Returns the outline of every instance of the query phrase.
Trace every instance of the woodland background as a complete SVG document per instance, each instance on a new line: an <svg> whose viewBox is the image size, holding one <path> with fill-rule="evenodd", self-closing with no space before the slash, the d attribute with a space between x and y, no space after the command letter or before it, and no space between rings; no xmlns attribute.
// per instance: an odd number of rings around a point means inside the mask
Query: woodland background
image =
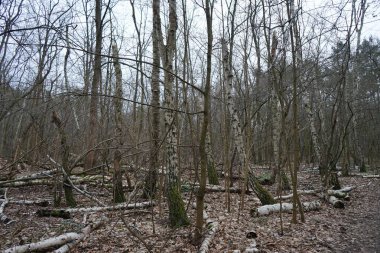
<svg viewBox="0 0 380 253"><path fill-rule="evenodd" d="M347 176L357 172L378 172L380 147L380 74L379 1L328 1L319 4L306 1L236 1L184 1L176 1L58 0L52 1L4 0L0 4L0 154L6 161L2 167L2 183L11 181L28 172L57 168L57 178L50 192L55 206L78 206L73 192L72 174L87 172L112 175L111 193L105 201L117 203L126 202L126 188L133 190L141 183L143 199L163 201L167 198L169 223L173 228L195 222L194 243L201 244L204 229L204 199L208 185L222 185L228 195L232 189L240 189L239 211L244 209L246 186L253 190L262 205L276 203L273 197L291 189L293 205L305 219L297 192L297 175L302 166L316 166L320 174L319 189L326 194L329 189L340 189L339 175ZM193 221L187 218L180 188L195 184L196 214ZM292 222L297 222L297 210L293 208ZM263 186L264 182L276 186L269 191ZM226 197L226 206L230 211L230 197ZM267 167L264 175L257 171ZM238 178L238 186L233 185L234 178ZM65 202L60 200L64 191Z"/></svg>

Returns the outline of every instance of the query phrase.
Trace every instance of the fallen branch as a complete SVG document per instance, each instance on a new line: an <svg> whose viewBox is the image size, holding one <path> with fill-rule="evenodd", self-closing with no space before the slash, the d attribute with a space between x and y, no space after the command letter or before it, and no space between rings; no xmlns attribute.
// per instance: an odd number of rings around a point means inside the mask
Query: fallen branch
<svg viewBox="0 0 380 253"><path fill-rule="evenodd" d="M71 217L70 213L64 210L45 210L41 209L36 212L37 216L42 217L53 217L66 219L70 219Z"/></svg>
<svg viewBox="0 0 380 253"><path fill-rule="evenodd" d="M82 190L75 186L71 179L70 178L67 174L63 167L57 162L49 156L48 155L49 160L54 164L58 166L62 171L65 176L67 177L67 181L69 182L70 186L78 192L85 196L94 201L100 205L103 206L107 206L104 204L96 198L91 195L85 191Z"/></svg>
<svg viewBox="0 0 380 253"><path fill-rule="evenodd" d="M150 244L148 244L136 229L130 226L125 220L123 216L120 216L121 219L128 231L142 243L148 251L148 252L152 252L153 246Z"/></svg>
<svg viewBox="0 0 380 253"><path fill-rule="evenodd" d="M361 177L366 178L380 178L380 175L364 175Z"/></svg>
<svg viewBox="0 0 380 253"><path fill-rule="evenodd" d="M24 181L6 181L0 182L0 187L9 188L21 187L25 186L44 185L52 185L53 183L53 181L49 179L30 179L32 180Z"/></svg>
<svg viewBox="0 0 380 253"><path fill-rule="evenodd" d="M266 205L259 207L255 210L254 215L259 216L263 216L278 212L280 212L280 204L278 203L276 204L270 205ZM302 203L304 211L312 211L319 210L322 204L318 201L313 201L311 202L304 202ZM282 203L282 211L285 212L291 213L293 209L293 204L289 203Z"/></svg>
<svg viewBox="0 0 380 253"><path fill-rule="evenodd" d="M314 190L299 190L301 191L297 191L299 195L316 195L318 192ZM283 200L291 199L293 196L293 194L289 194L287 195L281 196L282 201ZM274 198L277 202L280 198L281 197L274 197Z"/></svg>
<svg viewBox="0 0 380 253"><path fill-rule="evenodd" d="M18 177L12 181L20 181L27 180L38 179L51 176L52 175L59 171L58 169L54 169L50 170L42 171L27 175Z"/></svg>
<svg viewBox="0 0 380 253"><path fill-rule="evenodd" d="M199 249L198 253L207 253L209 249L211 243L217 231L219 226L218 222L215 221L209 218L206 211L204 209L203 214L203 218L205 221L205 227L207 230L205 233L203 242L202 243Z"/></svg>
<svg viewBox="0 0 380 253"><path fill-rule="evenodd" d="M10 248L5 250L4 253L22 253L34 251L46 251L53 247L58 247L64 245L63 247L59 248L57 252L67 252L71 248L86 237L89 233L102 225L107 219L103 217L102 219L96 222L85 227L80 234L72 232L64 234L59 236L46 239L39 242L27 244L19 246L14 246ZM61 248L67 248L67 250L65 251Z"/></svg>
<svg viewBox="0 0 380 253"><path fill-rule="evenodd" d="M6 205L7 205L9 201L6 195L7 195L7 187L4 191L3 195L3 199L1 200L0 201L1 205L0 206L0 221L7 225L13 223L11 222L15 222L14 221L7 217L8 216L4 214L4 209Z"/></svg>
<svg viewBox="0 0 380 253"><path fill-rule="evenodd" d="M71 232L72 233L67 233L59 236L50 238L39 242L18 246L14 246L5 250L4 253L21 253L35 251L41 251L46 250L52 247L56 247L72 241L78 238L79 238L79 234Z"/></svg>
<svg viewBox="0 0 380 253"><path fill-rule="evenodd" d="M27 179L18 180L14 180L4 181L0 182L0 187L8 188L12 188L28 186L41 185L53 185L55 181L50 178L54 176L49 175L48 177L37 179L39 178L33 178L26 180ZM85 182L91 182L99 179L99 175L95 177L75 177L71 178L72 183L75 184L81 184ZM97 181L96 184L99 184L99 181Z"/></svg>
<svg viewBox="0 0 380 253"><path fill-rule="evenodd" d="M9 203L23 205L35 205L43 207L45 207L51 204L50 203L48 200L9 200Z"/></svg>
<svg viewBox="0 0 380 253"><path fill-rule="evenodd" d="M370 178L380 178L380 175L373 174L363 173L352 173L349 175L355 177Z"/></svg>
<svg viewBox="0 0 380 253"><path fill-rule="evenodd" d="M99 221L89 225L82 229L82 232L77 239L62 246L58 249L53 252L56 253L64 253L68 252L73 248L81 241L85 239L91 232L97 229L101 226L108 220L107 218L103 216Z"/></svg>
<svg viewBox="0 0 380 253"><path fill-rule="evenodd" d="M70 213L87 212L94 212L107 211L122 210L133 209L150 207L155 205L155 202L149 201L145 202L128 204L124 203L116 205L110 206L88 207L90 208L74 208L62 209L58 209L44 210L47 211L53 212L55 211L57 212L62 210Z"/></svg>
<svg viewBox="0 0 380 253"><path fill-rule="evenodd" d="M231 188L227 189L225 187L218 185L206 185L206 187L205 191L208 192L227 192L225 191L229 190L230 193L241 193L241 189L234 187L229 187ZM199 184L197 182L196 184L188 185L190 184L181 185L181 190L184 191L188 191L192 189L196 190L199 188ZM247 192L248 194L248 191Z"/></svg>

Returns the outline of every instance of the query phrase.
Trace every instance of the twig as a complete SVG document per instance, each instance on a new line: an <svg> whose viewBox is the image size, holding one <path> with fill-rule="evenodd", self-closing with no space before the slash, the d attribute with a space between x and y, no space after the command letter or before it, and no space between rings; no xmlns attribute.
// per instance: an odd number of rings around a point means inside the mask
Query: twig
<svg viewBox="0 0 380 253"><path fill-rule="evenodd" d="M94 201L100 205L104 207L106 207L106 205L94 197L92 196L87 192L80 189L74 185L70 178L65 171L62 166L48 155L49 160L60 168L65 176L66 176L68 181L73 189L74 189L78 192L85 196Z"/></svg>

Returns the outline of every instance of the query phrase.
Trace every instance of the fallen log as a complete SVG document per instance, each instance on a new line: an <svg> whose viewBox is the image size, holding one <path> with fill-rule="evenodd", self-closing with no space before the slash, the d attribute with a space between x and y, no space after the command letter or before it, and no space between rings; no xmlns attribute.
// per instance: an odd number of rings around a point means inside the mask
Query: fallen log
<svg viewBox="0 0 380 253"><path fill-rule="evenodd" d="M347 193L352 191L352 190L356 188L355 186L347 186L349 187L345 187L343 188L338 190L338 191L345 192Z"/></svg>
<svg viewBox="0 0 380 253"><path fill-rule="evenodd" d="M49 179L30 179L32 180L24 181L8 181L0 182L0 187L11 188L27 186L42 185L52 185L53 183L53 181Z"/></svg>
<svg viewBox="0 0 380 253"><path fill-rule="evenodd" d="M338 190L328 190L327 193L329 196L333 196L337 198L345 198L348 194L349 193Z"/></svg>
<svg viewBox="0 0 380 253"><path fill-rule="evenodd" d="M58 172L58 169L54 169L50 170L42 171L31 174L18 177L12 181L19 181L28 180L37 179L41 178L48 177Z"/></svg>
<svg viewBox="0 0 380 253"><path fill-rule="evenodd" d="M380 175L364 175L361 177L366 178L380 178Z"/></svg>
<svg viewBox="0 0 380 253"><path fill-rule="evenodd" d="M83 239L92 231L101 226L106 220L104 217L97 222L96 222L85 227L80 234L72 232L64 234L59 236L46 239L39 242L27 244L19 246L14 246L5 250L4 253L22 253L34 251L46 251L54 247L58 247L64 245L64 246L59 249L64 248L68 248L68 251L57 251L60 252L68 252L69 249ZM68 244L67 246L64 244ZM75 244L71 244L74 243L75 241Z"/></svg>
<svg viewBox="0 0 380 253"><path fill-rule="evenodd" d="M7 188L6 188L3 193L2 199L0 201L0 221L7 225L12 223L15 222L4 214L4 209L6 205L7 205L9 201L6 195L7 195Z"/></svg>
<svg viewBox="0 0 380 253"><path fill-rule="evenodd" d="M328 190L327 192L327 196L325 196L325 198L329 203L333 205L334 208L340 208L340 209L344 208L345 204L344 203L341 199L348 200L350 199L348 194L354 189L356 188L354 187L344 187L344 188L337 190Z"/></svg>
<svg viewBox="0 0 380 253"><path fill-rule="evenodd" d="M218 222L214 221L208 217L207 213L204 209L203 214L203 218L205 221L205 226L207 230L205 233L203 242L202 243L199 249L198 253L207 253L209 249L211 243L217 231L219 226Z"/></svg>
<svg viewBox="0 0 380 253"><path fill-rule="evenodd" d="M329 196L328 201L329 203L333 205L334 208L338 208L343 209L344 207L344 202L336 197L334 196Z"/></svg>
<svg viewBox="0 0 380 253"><path fill-rule="evenodd" d="M54 180L50 178L52 176L48 176L50 177L37 179L35 178L27 180L23 179L24 180L16 180L4 181L0 182L0 187L8 188L12 188L28 186L41 185L52 185L54 184ZM74 184L81 184L86 182L90 182L94 181L94 178L88 177L76 177L73 179L71 179ZM95 179L98 186L100 182L96 179Z"/></svg>
<svg viewBox="0 0 380 253"><path fill-rule="evenodd" d="M361 173L351 173L350 176L355 177L370 178L380 178L380 175L375 174Z"/></svg>
<svg viewBox="0 0 380 253"><path fill-rule="evenodd" d="M72 233L67 233L59 236L47 239L39 242L18 246L14 246L5 250L4 253L21 253L35 251L41 251L45 250L45 251L50 248L60 246L68 242L70 242L78 238L79 238L79 234L71 232Z"/></svg>
<svg viewBox="0 0 380 253"><path fill-rule="evenodd" d="M26 205L35 205L43 207L46 207L50 205L50 202L47 200L9 200L9 203L13 204Z"/></svg>
<svg viewBox="0 0 380 253"><path fill-rule="evenodd" d="M54 253L64 253L68 252L76 246L79 242L84 240L91 232L97 229L101 226L108 220L106 217L102 217L98 222L91 224L85 227L82 231L78 238L71 242L67 243L59 248L60 249L55 250Z"/></svg>
<svg viewBox="0 0 380 253"><path fill-rule="evenodd" d="M300 195L315 195L319 192L318 191L312 190L301 190L296 192ZM293 197L293 194L287 194L289 195L285 195L281 196L281 200L285 200L290 199ZM280 200L280 197L275 197L273 198L277 201Z"/></svg>
<svg viewBox="0 0 380 253"><path fill-rule="evenodd" d="M275 204L269 205L265 205L257 208L253 213L253 215L258 216L263 216L278 212L280 212L280 207L281 209L279 202ZM319 210L321 207L321 203L318 201L313 201L311 202L303 202L302 204L304 211L312 211ZM282 203L282 211L284 212L291 213L293 209L293 204L291 203Z"/></svg>
<svg viewBox="0 0 380 253"><path fill-rule="evenodd" d="M205 191L208 192L227 192L225 191L229 190L230 193L241 193L241 191L239 188L233 187L228 188L230 189L226 189L225 187L217 185L206 185L206 187ZM181 185L181 190L184 191L190 191L191 189L198 190L199 188L199 184L194 184L188 185L190 184L184 184L186 185ZM248 191L247 192L248 194Z"/></svg>
<svg viewBox="0 0 380 253"><path fill-rule="evenodd" d="M60 209L56 209L44 210L46 211L55 212L60 211L64 211L69 213L88 212L112 211L119 210L135 209L140 208L145 208L150 207L155 205L155 202L151 201L147 201L145 202L128 204L124 203L111 206L100 206L84 208L76 208Z"/></svg>
<svg viewBox="0 0 380 253"><path fill-rule="evenodd" d="M37 210L36 215L40 217L53 217L66 219L70 219L71 217L70 212L68 212L64 210L49 210L39 209L41 210Z"/></svg>

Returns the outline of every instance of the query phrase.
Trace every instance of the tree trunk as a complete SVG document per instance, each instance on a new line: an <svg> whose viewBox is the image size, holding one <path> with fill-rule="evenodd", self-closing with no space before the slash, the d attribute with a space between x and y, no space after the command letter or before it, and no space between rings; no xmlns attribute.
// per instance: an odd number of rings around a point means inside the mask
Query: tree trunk
<svg viewBox="0 0 380 253"><path fill-rule="evenodd" d="M294 207L298 206L301 218L301 222L305 221L303 210L298 194L297 190L298 178L298 173L300 162L300 145L298 123L298 94L297 96L299 81L298 70L299 64L301 64L302 59L301 50L302 50L299 36L297 26L297 17L295 16L294 5L294 0L288 0L287 4L288 18L293 22L290 22L290 34L292 54L292 88L293 102L292 111L293 115L292 128L293 137L292 135L293 149L293 161L291 170L291 174L293 195L293 205ZM297 208L293 208L292 222L297 224Z"/></svg>
<svg viewBox="0 0 380 253"><path fill-rule="evenodd" d="M102 32L103 28L102 25L102 15L101 10L102 0L95 0L95 13L96 35L95 51L93 75L91 90L90 109L90 117L88 137L87 141L88 141L87 149L90 150L86 157L85 162L85 170L89 169L93 167L95 163L95 152L93 149L97 142L98 116L98 107L99 101L98 94L101 81L101 73L102 69L101 62L102 38Z"/></svg>
<svg viewBox="0 0 380 253"><path fill-rule="evenodd" d="M203 228L204 196L205 195L206 183L207 177L206 172L211 162L210 158L211 148L210 141L208 129L210 122L210 109L211 103L210 99L211 79L212 41L213 41L212 26L212 15L213 7L212 3L208 0L206 0L204 8L205 13L206 17L208 41L207 46L207 64L205 90L204 88L203 122L201 132L200 145L199 149L201 162L201 171L199 188L196 194L196 225L194 236L194 240L197 245L199 245L201 241ZM207 136L209 141L207 143Z"/></svg>
<svg viewBox="0 0 380 253"><path fill-rule="evenodd" d="M176 35L177 25L176 2L175 0L169 0L169 23L166 46L164 43L161 29L160 6L160 0L153 0L153 16L157 25L154 32L159 39L160 43L159 43L161 58L165 70L164 77L164 104L166 108L164 115L165 127L167 133L166 142L166 163L168 171L168 178L167 193L169 208L169 215L170 225L173 227L183 226L189 224L189 221L185 209L180 190L178 174L177 136L177 127L175 123L174 111L173 86L174 82L173 69L173 60L176 49Z"/></svg>
<svg viewBox="0 0 380 253"><path fill-rule="evenodd" d="M115 133L116 141L115 139L116 149L114 154L113 183L113 202L118 203L125 202L125 197L123 191L121 167L121 153L119 149L122 148L124 142L123 139L123 123L122 116L123 118L122 110L123 104L121 99L123 95L122 88L122 73L120 65L118 58L119 57L118 50L116 43L113 43L112 46L113 64L114 64L116 80L115 87L114 107L115 109L115 120L116 126Z"/></svg>
<svg viewBox="0 0 380 253"><path fill-rule="evenodd" d="M242 164L245 181L248 178L249 166L246 154L242 135L242 131L240 125L236 109L235 108L232 95L233 78L233 74L231 70L230 60L230 56L227 48L227 44L225 40L222 41L222 56L223 60L224 76L226 85L227 103L228 108L231 118L232 127L234 136L234 140L238 156ZM264 188L260 184L255 177L251 171L251 175L249 175L250 180L250 184L254 192L255 192L262 203L274 202L272 195ZM242 189L242 194L244 194L244 189L246 186L245 182Z"/></svg>
<svg viewBox="0 0 380 253"><path fill-rule="evenodd" d="M152 109L152 124L151 133L152 143L150 153L150 161L148 174L145 180L144 190L143 195L144 198L152 198L155 196L157 188L156 183L158 178L157 175L159 157L160 139L159 141L160 125L160 113L159 109L160 103L160 61L159 42L159 38L156 32L153 32L152 36L153 52L152 79L151 84L152 97L151 100ZM154 11L155 6L153 3L153 31L157 31L159 25L161 24L159 23L156 16L160 14Z"/></svg>
<svg viewBox="0 0 380 253"><path fill-rule="evenodd" d="M53 112L52 117L52 121L56 126L58 130L61 141L62 163L63 170L65 171L65 174L63 178L63 186L65 194L66 204L71 207L75 207L76 206L76 202L71 188L70 185L68 177L69 177L71 173L69 169L69 147L67 143L67 139L66 134L64 130L64 127L60 119L55 112Z"/></svg>
<svg viewBox="0 0 380 253"><path fill-rule="evenodd" d="M218 175L216 169L214 158L212 151L212 149L210 137L210 131L208 131L206 137L206 144L207 164L207 170L208 180L209 184L215 185L219 185Z"/></svg>

